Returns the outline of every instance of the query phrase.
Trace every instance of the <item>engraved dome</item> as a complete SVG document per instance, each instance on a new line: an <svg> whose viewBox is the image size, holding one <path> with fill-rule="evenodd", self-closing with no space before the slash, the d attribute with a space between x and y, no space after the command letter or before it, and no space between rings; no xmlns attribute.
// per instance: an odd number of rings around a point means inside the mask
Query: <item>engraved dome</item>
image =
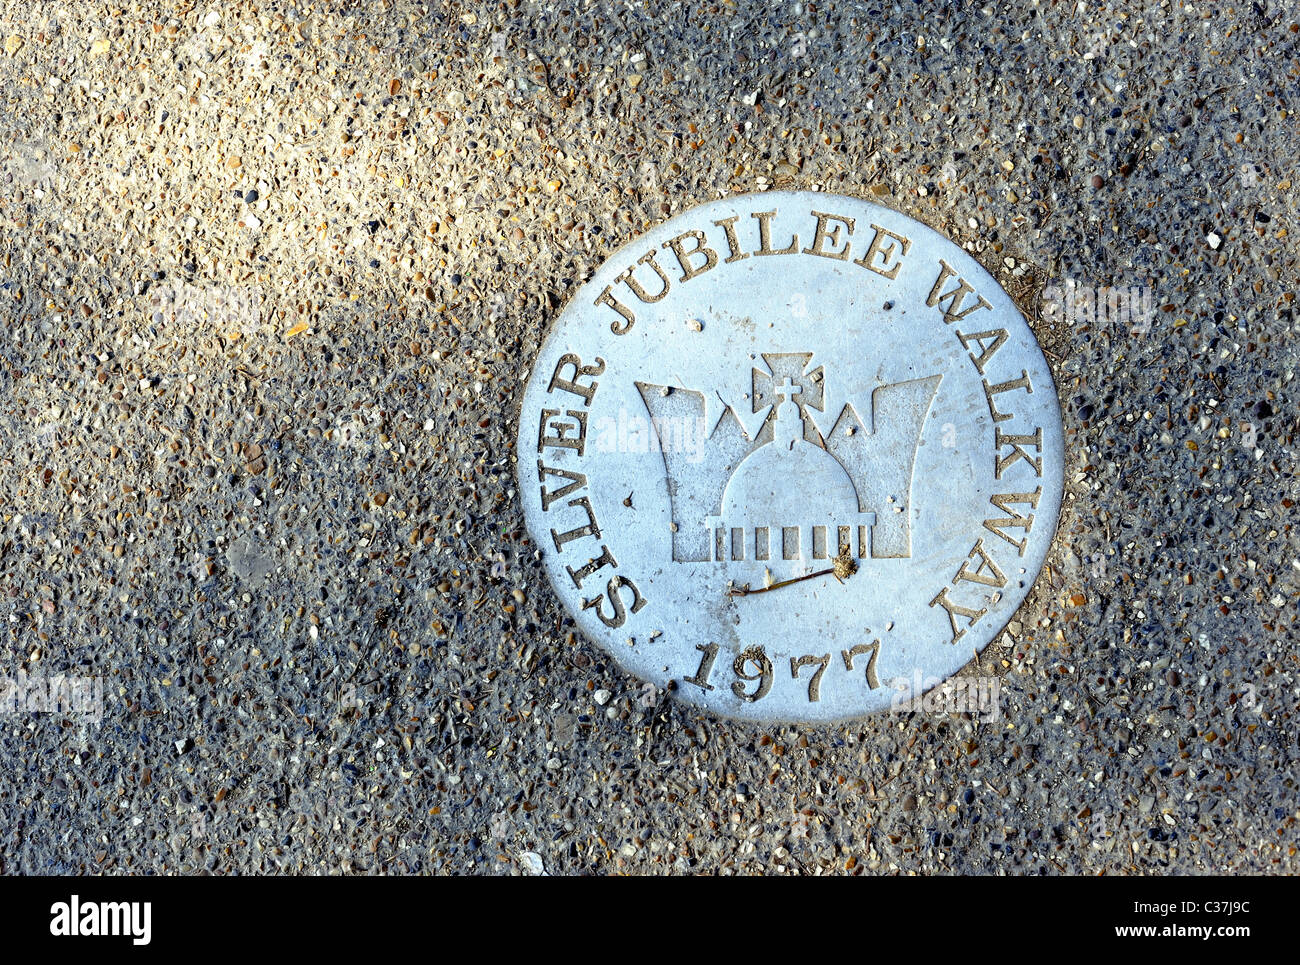
<svg viewBox="0 0 1300 965"><path fill-rule="evenodd" d="M839 520L860 513L856 489L846 470L830 452L803 439L803 419L800 407L787 396L777 409L772 441L749 454L736 469L726 487L722 503L722 518L732 521L748 520L757 525L794 525L801 521L829 518Z"/></svg>

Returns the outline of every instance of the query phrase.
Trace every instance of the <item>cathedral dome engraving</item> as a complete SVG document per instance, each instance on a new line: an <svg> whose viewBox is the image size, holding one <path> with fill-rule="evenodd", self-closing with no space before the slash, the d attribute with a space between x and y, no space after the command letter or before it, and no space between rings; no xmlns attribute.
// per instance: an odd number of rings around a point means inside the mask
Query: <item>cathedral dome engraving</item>
<svg viewBox="0 0 1300 965"><path fill-rule="evenodd" d="M735 469L725 489L720 514L708 518L706 525L711 534L715 560L799 560L806 565L815 559L833 558L844 545L856 556L868 556L870 527L875 523L875 514L860 511L857 491L847 471L829 451L804 439L803 410L794 399L803 389L788 379L775 390L782 398L773 423L773 440L750 453Z"/></svg>

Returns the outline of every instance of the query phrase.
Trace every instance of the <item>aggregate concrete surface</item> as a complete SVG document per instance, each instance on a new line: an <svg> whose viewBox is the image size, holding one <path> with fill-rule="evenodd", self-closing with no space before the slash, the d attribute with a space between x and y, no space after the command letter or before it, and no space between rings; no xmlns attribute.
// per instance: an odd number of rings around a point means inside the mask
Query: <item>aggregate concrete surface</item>
<svg viewBox="0 0 1300 965"><path fill-rule="evenodd" d="M5 3L0 4L0 600L0 675L31 689L61 674L102 686L102 714L11 703L0 715L0 870L6 873L1279 873L1296 871L1297 637L1295 215L1300 26L1288 5L1052 2L933 7L914 3L409 3ZM627 676L571 629L523 529L513 465L519 401L530 362L559 308L608 253L667 217L717 196L775 187L836 192L880 202L934 227L978 257L1026 311L1053 366L1065 419L1067 499L1050 563L1010 628L965 673L1001 676L997 716L915 709L826 728L745 726L699 714ZM1146 296L1149 310L1059 311L1060 290Z"/></svg>

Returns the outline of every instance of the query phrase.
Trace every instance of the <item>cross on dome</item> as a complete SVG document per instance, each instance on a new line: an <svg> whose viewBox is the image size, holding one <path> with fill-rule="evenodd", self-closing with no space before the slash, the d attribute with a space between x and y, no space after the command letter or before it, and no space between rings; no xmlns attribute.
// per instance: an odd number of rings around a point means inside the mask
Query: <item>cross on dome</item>
<svg viewBox="0 0 1300 965"><path fill-rule="evenodd" d="M776 410L776 420L774 424L774 441L780 449L790 450L795 442L802 440L804 432L802 408L794 400L794 396L803 392L802 387L794 383L787 375L781 385L774 390L778 394L785 397Z"/></svg>

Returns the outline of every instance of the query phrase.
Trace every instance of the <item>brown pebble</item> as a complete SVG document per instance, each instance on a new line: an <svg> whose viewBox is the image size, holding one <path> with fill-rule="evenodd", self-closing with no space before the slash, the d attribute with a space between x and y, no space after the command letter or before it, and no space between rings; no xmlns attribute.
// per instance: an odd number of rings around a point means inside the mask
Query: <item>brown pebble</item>
<svg viewBox="0 0 1300 965"><path fill-rule="evenodd" d="M1098 174L1094 174L1091 180L1091 184L1093 188L1098 189L1102 187L1105 183L1103 177Z"/></svg>

